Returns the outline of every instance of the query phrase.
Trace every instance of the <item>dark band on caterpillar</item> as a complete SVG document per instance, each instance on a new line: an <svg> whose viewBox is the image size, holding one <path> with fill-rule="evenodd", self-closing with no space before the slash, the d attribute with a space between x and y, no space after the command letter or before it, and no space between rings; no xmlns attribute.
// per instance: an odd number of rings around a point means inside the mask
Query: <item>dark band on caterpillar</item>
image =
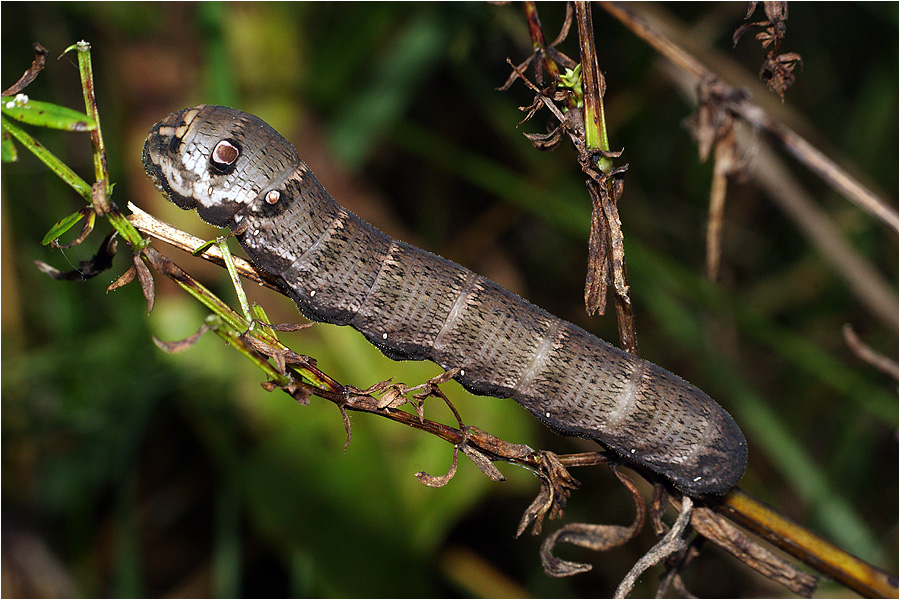
<svg viewBox="0 0 900 600"><path fill-rule="evenodd" d="M737 484L746 466L747 448L743 434L729 414L702 391L661 367L633 356L531 304L493 282L451 261L391 238L338 205L317 180L290 143L258 117L222 106L199 106L174 113L152 128L143 152L144 169L162 192L182 209L194 209L211 225L238 228L237 238L252 260L261 268L277 276L300 310L310 319L354 327L392 359L432 360L445 369L460 368L455 378L473 393L513 399L560 433L592 439L636 465L663 476L682 491L695 497L724 494Z"/></svg>

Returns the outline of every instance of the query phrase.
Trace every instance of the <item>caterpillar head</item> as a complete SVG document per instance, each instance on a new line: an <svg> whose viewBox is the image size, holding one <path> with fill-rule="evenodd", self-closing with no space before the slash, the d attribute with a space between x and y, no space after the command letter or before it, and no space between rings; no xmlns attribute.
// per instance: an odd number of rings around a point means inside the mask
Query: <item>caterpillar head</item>
<svg viewBox="0 0 900 600"><path fill-rule="evenodd" d="M200 105L173 113L152 127L144 146L143 162L146 173L167 198L183 209L190 210L196 208L200 217L210 224L221 227L233 225L236 215L249 208L277 204L281 198L280 185L301 164L297 152L289 142L258 117L228 107L209 105Z"/></svg>

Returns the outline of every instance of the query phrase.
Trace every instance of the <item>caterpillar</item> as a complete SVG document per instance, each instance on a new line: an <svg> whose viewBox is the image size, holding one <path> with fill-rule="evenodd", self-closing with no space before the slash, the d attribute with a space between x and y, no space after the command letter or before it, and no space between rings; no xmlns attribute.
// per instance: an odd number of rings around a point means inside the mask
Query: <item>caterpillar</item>
<svg viewBox="0 0 900 600"><path fill-rule="evenodd" d="M394 360L431 360L445 369L460 368L455 379L474 394L513 399L554 430L564 434L591 439L634 464L660 475L690 497L721 496L737 484L747 464L746 439L732 417L704 392L661 367L627 353L532 304L486 278L441 257L388 236L342 207L330 196L286 139L258 117L224 106L202 105L175 112L152 127L143 149L144 171L169 200L185 210L196 209L200 217L214 226L230 228L256 266L276 276L302 313L311 320L353 327Z"/></svg>

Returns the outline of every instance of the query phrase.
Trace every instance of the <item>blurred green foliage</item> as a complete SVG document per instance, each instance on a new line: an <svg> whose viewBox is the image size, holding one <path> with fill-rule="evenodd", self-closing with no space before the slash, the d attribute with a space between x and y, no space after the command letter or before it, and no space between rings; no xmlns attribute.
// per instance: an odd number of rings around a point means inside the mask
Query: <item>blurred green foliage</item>
<svg viewBox="0 0 900 600"><path fill-rule="evenodd" d="M561 550L596 565L592 574L553 581L541 572L536 539L511 537L538 486L526 471L500 466L509 481L494 485L463 458L457 476L443 489L424 488L412 476L421 469L437 475L449 468L451 449L445 443L370 416L352 414L353 440L346 452L339 412L323 400L301 408L285 395L262 392L259 375L211 336L183 355L162 355L150 338L181 339L197 329L205 313L164 281L150 318L136 284L108 295L104 288L128 266L120 256L112 272L82 284L52 281L33 268L37 258L64 270L91 255L102 236L62 253L39 244L53 222L79 208L82 201L20 148L18 163L2 165L2 446L4 595L197 596L591 596L608 593L653 539L650 534L606 556ZM201 102L229 104L261 116L289 138L337 200L391 234L463 263L567 319L615 342L614 318L587 319L581 303L590 205L572 150L538 154L521 134L543 130L544 116L516 127L531 96L519 83L507 94L494 91L510 73L505 58L520 62L531 52L523 16L516 5L353 3L278 4L2 3L4 88L29 66L33 40L50 49L49 66L26 91L32 98L82 108L77 69L71 58L51 59L80 38L92 42L98 101L120 208L129 200L199 236L216 235L194 217L164 202L143 177L139 152L149 126L173 110ZM874 318L792 223L752 185L730 184L725 224L721 282L710 285L703 276L706 209L711 174L681 123L693 109L666 78L654 53L598 8L594 14L612 148L624 148L629 168L621 210L641 354L701 386L732 412L748 436L751 464L741 486L866 559L891 568L897 561L897 383L853 358L839 330L848 321L874 348L896 358L898 333ZM804 62L786 102L802 116L793 124L827 152L846 156L866 180L897 205L897 8L895 4L792 4L784 51L800 52ZM440 372L434 364L390 362L351 329L318 325L286 339L340 381L363 387L389 377L414 385ZM860 254L897 289L897 237L792 163L793 169ZM514 442L564 452L591 447L547 432L512 401L472 397L453 384L445 387L467 422ZM732 50L731 34L742 21L744 4L666 5L708 46L735 58L745 76L758 70L764 51L748 35ZM701 595L773 595L780 591L713 549L685 574L689 587ZM585 472L566 512L567 521L631 522L629 500L608 473ZM87 135L31 131L86 178L92 171ZM165 249L177 262L231 299L226 277L218 270ZM247 290L277 322L299 320L292 303L276 295ZM563 20L562 3L538 7L550 40ZM575 33L560 48L576 58ZM638 594L652 594L654 578L646 577ZM434 402L429 416L453 420ZM46 552L21 553L35 539Z"/></svg>

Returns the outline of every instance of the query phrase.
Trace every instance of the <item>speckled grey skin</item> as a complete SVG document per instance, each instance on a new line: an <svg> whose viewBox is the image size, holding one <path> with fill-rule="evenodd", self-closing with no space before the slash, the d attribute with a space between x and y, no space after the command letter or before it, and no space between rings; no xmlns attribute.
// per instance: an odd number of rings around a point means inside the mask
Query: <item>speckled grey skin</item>
<svg viewBox="0 0 900 600"><path fill-rule="evenodd" d="M745 438L729 414L702 391L660 367L629 354L531 304L489 280L453 262L391 238L338 205L324 189L290 143L257 117L221 106L200 106L176 112L151 128L142 157L148 175L170 200L186 210L195 208L207 223L240 231L236 237L257 266L278 276L301 310L310 319L354 327L392 359L432 360L445 369L460 367L457 380L475 394L512 398L560 433L593 439L631 462L664 476L683 492L696 497L725 494L740 480L748 458Z"/></svg>

